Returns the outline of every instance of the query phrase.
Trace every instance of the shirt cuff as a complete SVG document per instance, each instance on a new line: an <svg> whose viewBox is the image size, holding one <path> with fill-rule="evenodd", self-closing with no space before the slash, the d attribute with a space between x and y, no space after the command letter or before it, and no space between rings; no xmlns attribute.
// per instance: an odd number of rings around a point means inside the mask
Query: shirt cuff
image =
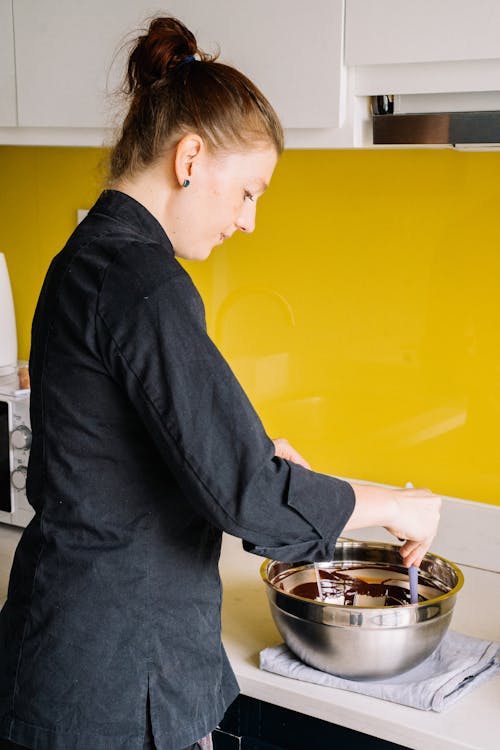
<svg viewBox="0 0 500 750"><path fill-rule="evenodd" d="M331 476L310 471L296 464L290 463L290 480L287 504L304 518L311 527L311 538L280 546L262 546L244 541L243 546L245 550L258 555L285 562L314 561L324 561L333 559L336 542L353 512L355 504L355 495L352 486L347 482Z"/></svg>

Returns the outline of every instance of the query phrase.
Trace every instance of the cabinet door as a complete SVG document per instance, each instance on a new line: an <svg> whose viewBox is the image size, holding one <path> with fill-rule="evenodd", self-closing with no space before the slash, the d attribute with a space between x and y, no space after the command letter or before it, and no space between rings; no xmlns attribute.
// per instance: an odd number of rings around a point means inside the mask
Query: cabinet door
<svg viewBox="0 0 500 750"><path fill-rule="evenodd" d="M17 125L15 78L14 47L13 17L12 19L12 4L11 0L0 0L0 126L8 127Z"/></svg>
<svg viewBox="0 0 500 750"><path fill-rule="evenodd" d="M176 15L197 35L200 46L210 51L221 45L221 59L237 66L257 83L275 106L286 127L299 128L338 127L341 122L342 104L341 70L342 64L343 0L318 0L307 5L301 0L253 0L249 3L237 0L170 0L162 5L164 13ZM56 0L14 0L19 124L28 127L101 127L112 124L113 100L108 94L115 90L124 70L125 51L117 51L121 43L132 36L130 32L143 26L146 18L162 11L161 3L153 7L141 0L67 0L63 4Z"/></svg>
<svg viewBox="0 0 500 750"><path fill-rule="evenodd" d="M496 0L398 0L346 0L346 63L350 66L496 59L500 59L500 2Z"/></svg>
<svg viewBox="0 0 500 750"><path fill-rule="evenodd" d="M124 38L125 30L139 26L142 14L136 9L141 3L88 0L66 0L63 4L57 0L14 0L14 16L18 111L19 125L24 127L95 128L110 124L112 104L106 95L118 85L117 77L108 75L115 49Z"/></svg>

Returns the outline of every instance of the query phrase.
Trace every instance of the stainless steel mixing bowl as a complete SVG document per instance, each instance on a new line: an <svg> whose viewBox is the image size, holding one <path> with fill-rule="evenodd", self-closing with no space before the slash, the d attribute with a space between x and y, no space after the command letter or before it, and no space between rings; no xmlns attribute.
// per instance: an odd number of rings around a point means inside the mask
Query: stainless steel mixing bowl
<svg viewBox="0 0 500 750"><path fill-rule="evenodd" d="M419 570L419 594L432 597L413 605L383 606L356 606L318 601L293 594L291 590L300 584L315 581L316 575L313 563L289 563L267 560L261 565L261 575L265 583L273 618L286 644L303 662L326 672L353 680L371 680L382 679L402 673L416 666L430 655L440 643L450 623L457 594L463 584L463 575L457 566L442 557L429 553L424 558ZM401 578L401 585L409 587L407 570L403 565L396 545L342 540L337 542L334 560L317 564L320 569L348 569L355 566L383 571L390 569L390 577Z"/></svg>

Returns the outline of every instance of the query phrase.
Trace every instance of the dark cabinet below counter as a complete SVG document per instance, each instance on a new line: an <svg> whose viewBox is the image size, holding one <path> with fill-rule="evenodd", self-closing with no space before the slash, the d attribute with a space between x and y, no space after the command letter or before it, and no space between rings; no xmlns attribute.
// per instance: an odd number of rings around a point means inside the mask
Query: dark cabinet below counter
<svg viewBox="0 0 500 750"><path fill-rule="evenodd" d="M410 750L405 746L391 743L378 738L255 699L240 695L229 708L221 724L213 734L214 750L328 750L340 747L344 750Z"/></svg>

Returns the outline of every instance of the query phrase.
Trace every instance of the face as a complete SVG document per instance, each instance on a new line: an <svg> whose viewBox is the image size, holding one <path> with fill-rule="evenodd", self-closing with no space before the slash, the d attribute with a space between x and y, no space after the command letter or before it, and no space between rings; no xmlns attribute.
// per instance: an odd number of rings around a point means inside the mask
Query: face
<svg viewBox="0 0 500 750"><path fill-rule="evenodd" d="M235 231L252 232L255 227L257 201L269 184L277 161L276 150L271 146L254 150L214 156L202 148L189 163L188 178L190 182L189 187L176 189L174 198L175 208L171 205L169 235L178 257L195 260L204 260L209 256L213 248L228 239Z"/></svg>

